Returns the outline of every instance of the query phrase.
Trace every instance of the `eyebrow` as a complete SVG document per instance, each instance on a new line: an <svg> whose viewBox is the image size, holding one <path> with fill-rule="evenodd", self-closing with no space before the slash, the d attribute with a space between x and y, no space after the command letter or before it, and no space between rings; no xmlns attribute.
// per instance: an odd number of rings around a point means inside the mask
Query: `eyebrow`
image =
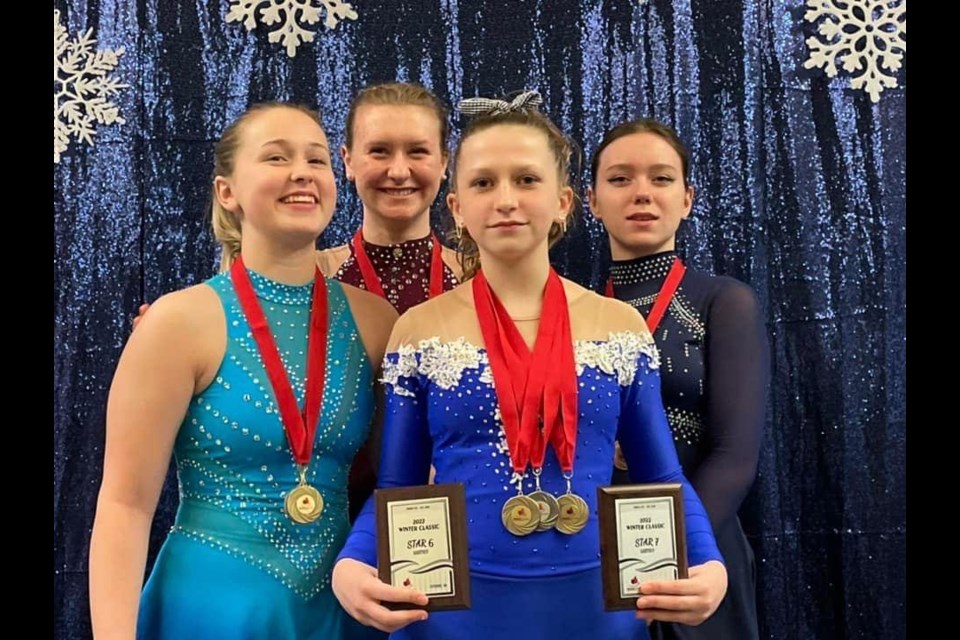
<svg viewBox="0 0 960 640"><path fill-rule="evenodd" d="M628 163L619 163L606 168L604 172L628 170L636 170L635 165ZM659 170L668 169L676 171L680 169L670 164L660 163L649 166L649 170Z"/></svg>
<svg viewBox="0 0 960 640"><path fill-rule="evenodd" d="M425 139L421 140L404 141L388 140L373 140L366 142L366 146L387 145L387 146L397 144L413 146L429 146L430 141Z"/></svg>
<svg viewBox="0 0 960 640"><path fill-rule="evenodd" d="M274 139L263 143L262 147L268 146L272 144L276 144L284 146L290 146L291 142L286 139ZM327 146L321 143L317 142L309 142L308 145L310 147L315 147L323 149L328 150Z"/></svg>
<svg viewBox="0 0 960 640"><path fill-rule="evenodd" d="M543 168L541 165L529 163L524 165L519 166L507 167L512 172L540 172ZM488 172L494 170L488 165L482 165L480 166L470 167L470 171L481 172Z"/></svg>

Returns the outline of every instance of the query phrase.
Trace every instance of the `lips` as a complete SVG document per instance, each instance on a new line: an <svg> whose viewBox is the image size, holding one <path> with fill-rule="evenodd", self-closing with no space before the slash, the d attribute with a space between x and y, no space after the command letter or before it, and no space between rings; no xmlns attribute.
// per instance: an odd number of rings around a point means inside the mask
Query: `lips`
<svg viewBox="0 0 960 640"><path fill-rule="evenodd" d="M632 221L645 222L657 220L659 216L656 216L650 213L642 212L638 212L640 213L635 213L628 216L626 220Z"/></svg>
<svg viewBox="0 0 960 640"><path fill-rule="evenodd" d="M521 226L527 224L522 222L516 221L503 221L489 226L492 228L509 228Z"/></svg>
<svg viewBox="0 0 960 640"><path fill-rule="evenodd" d="M419 190L410 186L406 188L381 188L380 191L388 195L398 197L403 197L411 195L417 192Z"/></svg>
<svg viewBox="0 0 960 640"><path fill-rule="evenodd" d="M282 197L280 201L285 204L317 204L318 200L317 196L313 194L304 192L295 192L297 193L288 194Z"/></svg>

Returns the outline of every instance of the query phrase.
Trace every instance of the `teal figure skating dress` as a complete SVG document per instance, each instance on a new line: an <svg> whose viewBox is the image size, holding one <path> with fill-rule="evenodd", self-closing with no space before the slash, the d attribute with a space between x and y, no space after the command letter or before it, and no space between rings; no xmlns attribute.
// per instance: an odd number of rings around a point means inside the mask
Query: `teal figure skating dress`
<svg viewBox="0 0 960 640"><path fill-rule="evenodd" d="M205 639L333 640L376 636L353 621L344 612L330 590L331 569L349 531L347 504L347 473L356 452L366 439L374 410L373 373L341 284L328 280L329 313L326 374L322 408L306 481L321 492L325 505L319 520L299 525L285 512L284 499L298 483L298 471L265 368L229 275L225 272L206 281L217 292L225 311L227 338L225 355L212 383L192 399L174 446L181 500L175 520L141 596L138 623L138 639ZM248 271L273 335L301 410L304 402L308 334L313 285L295 286L280 284Z"/></svg>

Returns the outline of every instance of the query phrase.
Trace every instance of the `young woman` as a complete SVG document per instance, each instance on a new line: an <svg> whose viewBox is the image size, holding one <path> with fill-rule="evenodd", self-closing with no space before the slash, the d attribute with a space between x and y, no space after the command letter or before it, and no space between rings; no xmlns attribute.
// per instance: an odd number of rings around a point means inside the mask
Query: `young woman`
<svg viewBox="0 0 960 640"><path fill-rule="evenodd" d="M686 268L675 249L678 226L690 214L694 193L690 181L689 153L673 129L655 120L643 119L620 124L607 133L592 159L592 188L588 195L592 212L607 228L612 253L611 294L637 308L645 317L660 353L663 401L681 464L708 512L730 577L727 595L714 615L699 627L657 623L650 628L653 638L690 640L724 638L758 639L753 552L741 529L737 512L755 477L762 434L769 367L767 339L759 307L751 288L731 278L714 276ZM628 482L627 462L619 456L614 482Z"/></svg>
<svg viewBox="0 0 960 640"><path fill-rule="evenodd" d="M354 453L366 439L374 411L373 382L396 314L388 303L369 293L323 278L316 265L315 242L335 208L336 194L328 142L317 115L305 108L273 103L254 106L226 129L215 150L212 218L229 270L201 284L161 297L142 320L123 351L109 396L104 471L91 543L90 585L93 626L96 638L241 638L343 638L355 624L343 614L330 590L330 570L348 532L346 476ZM149 528L172 452L176 457L181 499L176 519L141 595Z"/></svg>
<svg viewBox="0 0 960 640"><path fill-rule="evenodd" d="M404 638L572 637L647 638L647 620L675 619L694 624L710 616L726 590L726 574L703 508L681 472L660 401L657 353L641 317L626 304L599 296L560 277L549 266L548 248L563 232L575 198L568 182L570 148L564 136L535 108L540 96L525 92L510 102L473 99L460 107L479 116L468 125L456 156L455 188L447 200L466 246L476 247L465 263L471 281L404 314L392 333L384 372L387 400L380 487L425 484L433 460L437 482L463 482L466 488L472 609L452 612L392 611L380 604L385 601L426 603L426 596L416 590L386 585L377 579L373 504L368 502L334 568L333 589L346 610L359 621ZM615 439L619 438L636 480L684 482L691 578L645 584L635 612L604 613L602 603L596 499L597 486L609 484ZM534 499L564 504L556 520L536 518L521 506Z"/></svg>
<svg viewBox="0 0 960 640"><path fill-rule="evenodd" d="M407 83L388 83L370 86L360 91L352 101L347 117L345 145L340 150L348 178L355 186L363 207L362 226L348 244L318 252L318 263L323 271L332 277L375 293L387 299L401 314L409 308L456 286L461 275L456 252L442 245L430 228L430 208L436 198L445 175L448 161L448 126L446 109L436 96L421 86Z"/></svg>

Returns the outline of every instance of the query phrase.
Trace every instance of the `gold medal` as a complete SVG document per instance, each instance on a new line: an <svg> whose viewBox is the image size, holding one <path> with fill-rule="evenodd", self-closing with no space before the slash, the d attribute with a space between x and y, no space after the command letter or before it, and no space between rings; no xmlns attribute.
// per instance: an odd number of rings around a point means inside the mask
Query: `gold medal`
<svg viewBox="0 0 960 640"><path fill-rule="evenodd" d="M505 504L502 510L502 521L505 528L511 533L517 536L525 536L537 530L540 520L540 509L535 501L525 495L518 495L509 499Z"/></svg>
<svg viewBox="0 0 960 640"><path fill-rule="evenodd" d="M314 522L320 517L324 507L324 501L318 490L306 483L302 483L288 493L285 502L285 508L291 519L298 523L303 524Z"/></svg>
<svg viewBox="0 0 960 640"><path fill-rule="evenodd" d="M557 499L550 494L541 490L537 490L529 495L529 498L535 502L540 512L540 519L537 527L537 531L546 531L554 527L559 517L559 505Z"/></svg>
<svg viewBox="0 0 960 640"><path fill-rule="evenodd" d="M568 493L558 497L559 514L555 527L559 532L570 535L578 533L585 527L589 517L589 509L585 501L580 497L572 493Z"/></svg>

